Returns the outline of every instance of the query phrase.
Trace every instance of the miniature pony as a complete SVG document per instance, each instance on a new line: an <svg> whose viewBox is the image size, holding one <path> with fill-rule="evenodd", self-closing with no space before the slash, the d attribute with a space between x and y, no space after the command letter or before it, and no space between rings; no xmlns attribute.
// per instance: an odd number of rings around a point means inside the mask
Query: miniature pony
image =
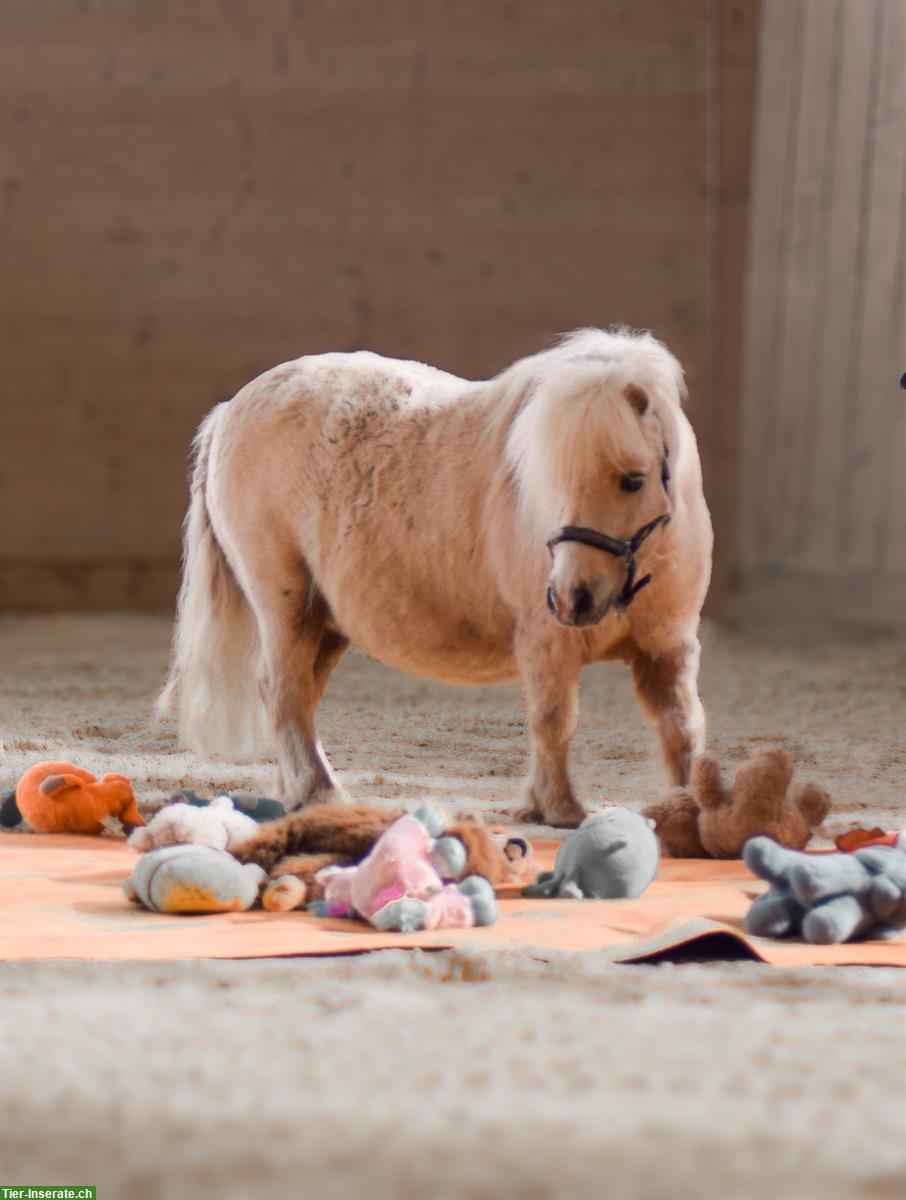
<svg viewBox="0 0 906 1200"><path fill-rule="evenodd" d="M491 381L469 382L428 366L358 352L305 357L269 370L209 414L197 434L173 661L160 709L178 708L182 738L199 753L254 754L269 736L278 757L280 798L289 809L342 796L315 732L315 714L331 673L350 644L403 671L451 682L475 684L522 679L531 738L531 762L521 819L576 826L585 814L567 775L567 753L578 722L578 682L583 665L610 658L630 664L641 705L654 718L672 782L683 785L704 737L704 716L698 693L699 615L710 577L712 537L694 434L682 410L684 380L679 362L650 334L590 329L576 332L548 350L519 361Z"/></svg>

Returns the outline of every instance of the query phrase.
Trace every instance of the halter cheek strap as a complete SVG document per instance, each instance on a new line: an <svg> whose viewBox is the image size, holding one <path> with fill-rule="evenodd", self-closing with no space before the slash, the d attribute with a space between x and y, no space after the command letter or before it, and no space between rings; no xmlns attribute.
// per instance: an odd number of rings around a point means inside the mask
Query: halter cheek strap
<svg viewBox="0 0 906 1200"><path fill-rule="evenodd" d="M642 544L657 527L669 521L669 514L662 514L636 531L630 538L622 540L590 528L570 525L557 529L546 542L552 556L556 545L565 542L575 542L585 544L624 560L626 567L626 579L622 590L616 601L617 608L627 608L635 595L651 581L652 575L648 573L636 582L635 578L637 567L635 556Z"/></svg>

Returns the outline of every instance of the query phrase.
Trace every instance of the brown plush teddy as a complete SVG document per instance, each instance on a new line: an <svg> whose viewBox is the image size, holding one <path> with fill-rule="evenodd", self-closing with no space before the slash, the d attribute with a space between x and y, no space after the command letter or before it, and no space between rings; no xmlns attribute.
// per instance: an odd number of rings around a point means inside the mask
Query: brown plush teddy
<svg viewBox="0 0 906 1200"><path fill-rule="evenodd" d="M643 815L653 820L664 853L675 858L708 857L726 859L739 858L748 838L764 834L787 848L802 849L809 842L813 829L822 823L830 810L830 798L823 789L811 782L790 787L794 769L790 756L782 748L757 752L739 767L729 791L724 787L717 755L704 754L694 761L689 789L678 789L643 810Z"/></svg>

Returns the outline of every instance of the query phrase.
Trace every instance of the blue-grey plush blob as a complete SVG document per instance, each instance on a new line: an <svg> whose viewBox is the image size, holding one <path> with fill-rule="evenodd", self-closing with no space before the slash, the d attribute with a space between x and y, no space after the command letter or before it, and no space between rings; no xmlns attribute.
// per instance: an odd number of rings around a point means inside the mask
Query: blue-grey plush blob
<svg viewBox="0 0 906 1200"><path fill-rule="evenodd" d="M452 880L458 877L465 867L466 863L466 852L464 844L460 839L453 837L442 837L435 842L430 852L430 861L434 868L443 880Z"/></svg>
<svg viewBox="0 0 906 1200"><path fill-rule="evenodd" d="M558 853L554 871L542 873L535 884L525 887L523 894L529 897L554 897L613 899L639 897L656 876L660 858L658 841L650 822L639 814L617 805L590 814L564 841Z"/></svg>
<svg viewBox="0 0 906 1200"><path fill-rule="evenodd" d="M476 875L472 875L463 880L459 885L459 891L469 898L476 926L481 926L494 924L498 917L498 908L494 888L486 878Z"/></svg>
<svg viewBox="0 0 906 1200"><path fill-rule="evenodd" d="M383 931L410 933L424 929L428 911L427 907L421 900L405 897L387 903L372 916L371 921L376 928Z"/></svg>
<svg viewBox="0 0 906 1200"><path fill-rule="evenodd" d="M430 837L434 839L440 838L447 823L444 816L439 809L432 805L428 804L420 807L412 813L413 817L419 820L425 827Z"/></svg>
<svg viewBox="0 0 906 1200"><path fill-rule="evenodd" d="M770 838L760 837L747 841L742 857L752 872L772 884L767 893L753 901L744 923L748 931L759 936L801 936L812 944L829 944L885 936L906 927L906 851L894 846L867 847L852 853L809 855L781 847Z"/></svg>
<svg viewBox="0 0 906 1200"><path fill-rule="evenodd" d="M768 891L753 901L745 920L745 927L751 933L757 936L779 938L797 933L800 929L806 910L795 897L789 888L773 885Z"/></svg>

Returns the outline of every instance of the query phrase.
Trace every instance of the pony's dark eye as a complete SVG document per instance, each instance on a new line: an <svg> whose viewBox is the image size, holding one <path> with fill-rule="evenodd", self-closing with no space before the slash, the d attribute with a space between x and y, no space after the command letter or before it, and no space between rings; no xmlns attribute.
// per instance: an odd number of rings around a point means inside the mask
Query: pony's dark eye
<svg viewBox="0 0 906 1200"><path fill-rule="evenodd" d="M644 474L633 472L621 476L620 481L620 489L627 492L635 492L641 490L645 483L645 478Z"/></svg>

